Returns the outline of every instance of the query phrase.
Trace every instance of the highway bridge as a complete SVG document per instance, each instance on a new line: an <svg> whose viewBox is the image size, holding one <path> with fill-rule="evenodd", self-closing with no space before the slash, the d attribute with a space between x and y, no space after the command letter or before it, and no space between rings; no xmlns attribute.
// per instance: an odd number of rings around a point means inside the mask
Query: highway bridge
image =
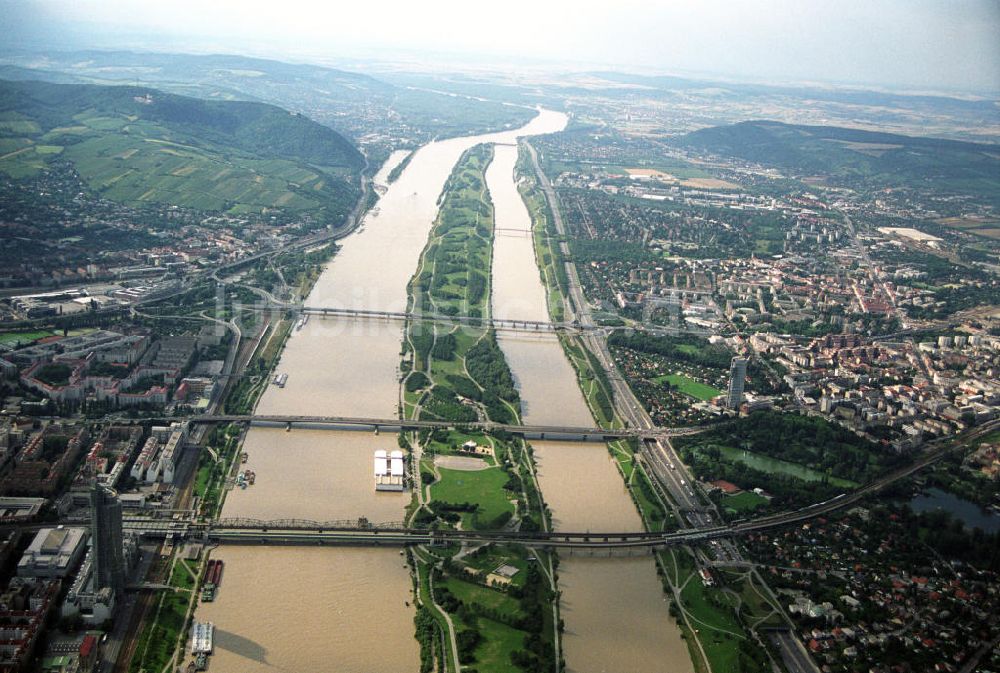
<svg viewBox="0 0 1000 673"><path fill-rule="evenodd" d="M387 546L437 545L455 542L522 544L542 548L571 549L643 549L695 542L731 535L733 531L726 527L679 531L674 533L628 532L601 533L591 532L527 532L511 530L483 531L417 529L404 527L402 523L375 525L353 522L321 522L294 520L223 519L209 524L149 519L145 527L140 519L133 518L124 523L124 529L129 532L136 532L147 538L162 539L168 538L200 540L213 543L280 545Z"/></svg>
<svg viewBox="0 0 1000 673"><path fill-rule="evenodd" d="M728 538L800 523L850 506L900 480L909 477L961 445L946 443L919 456L913 463L897 469L851 492L793 511L738 521L725 525L709 525L665 533L644 531L599 532L528 531L508 530L486 531L464 530L431 530L405 527L402 522L372 523L365 519L322 522L298 519L264 520L249 518L225 518L209 523L192 521L190 517L179 515L169 518L125 517L123 529L151 538L198 539L218 543L279 545L407 546L464 542L521 544L543 548L595 550L635 550L657 548ZM991 422L966 435L966 442L994 429L998 422Z"/></svg>
<svg viewBox="0 0 1000 673"><path fill-rule="evenodd" d="M434 312L385 311L336 307L305 306L296 303L280 302L268 302L267 307L329 317L342 317L393 322L431 322L453 327L488 328L502 332L541 334L567 334L606 333L623 330L640 331L655 335L675 336L680 333L689 333L707 337L712 333L702 328L690 327L670 327L651 325L616 325L582 324L576 321L558 322L515 319L499 319L457 315L453 316Z"/></svg>
<svg viewBox="0 0 1000 673"><path fill-rule="evenodd" d="M642 429L630 428L610 429L574 426L526 425L505 424L486 421L476 421L461 423L436 420L409 420L394 418L378 418L302 415L256 414L251 415L229 414L206 414L173 418L169 420L186 420L193 424L229 422L248 423L260 426L270 425L284 428L319 426L334 429L368 429L378 432L384 430L388 431L434 429L466 429L486 432L502 431L532 439L579 441L605 441L630 437L657 438L695 434L701 432L703 428L660 428Z"/></svg>
<svg viewBox="0 0 1000 673"><path fill-rule="evenodd" d="M333 317L347 317L385 320L390 321L406 321L410 320L443 323L455 326L463 326L494 329L504 331L541 332L576 332L599 329L595 327L583 327L571 322L559 322L482 318L467 316L452 316L440 313L429 312L425 313L394 311L384 311L330 307L322 307L285 305L290 308L295 308L304 313Z"/></svg>

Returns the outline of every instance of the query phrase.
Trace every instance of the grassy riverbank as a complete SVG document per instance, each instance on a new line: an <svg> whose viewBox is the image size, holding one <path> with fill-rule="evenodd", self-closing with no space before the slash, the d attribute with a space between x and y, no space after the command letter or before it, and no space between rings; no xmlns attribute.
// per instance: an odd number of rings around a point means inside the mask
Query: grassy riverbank
<svg viewBox="0 0 1000 673"><path fill-rule="evenodd" d="M565 261L559 247L562 238L557 230L551 209L542 191L535 180L530 159L525 149L520 147L514 173L518 176L528 176L528 180L520 182L518 188L531 220L536 261L546 293L548 310L552 320L559 322L567 319L566 298L568 294L568 279L565 268Z"/></svg>
<svg viewBox="0 0 1000 673"><path fill-rule="evenodd" d="M457 660L464 671L521 671L550 670L555 659L554 643L558 613L553 607L555 560L548 555L521 548L476 545L430 549L413 555L418 613L416 624L423 669L455 670ZM529 446L522 440L503 433L428 430L403 436L401 442L412 449L411 459L416 461L414 501L408 511L408 521L415 526L537 530L547 525ZM403 347L401 404L404 417L448 420L458 423L485 420L508 423L520 422L520 401L511 372L492 330L475 324L454 326L437 319L409 321ZM465 152L447 181L438 215L410 286L410 307L416 314L489 318L494 216L485 183L485 171L493 156L493 146L482 145Z"/></svg>

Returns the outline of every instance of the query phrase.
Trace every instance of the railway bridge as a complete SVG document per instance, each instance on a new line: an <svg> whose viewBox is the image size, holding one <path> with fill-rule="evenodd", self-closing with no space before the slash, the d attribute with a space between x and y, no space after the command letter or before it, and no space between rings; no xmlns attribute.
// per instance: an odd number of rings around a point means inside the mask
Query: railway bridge
<svg viewBox="0 0 1000 673"><path fill-rule="evenodd" d="M489 531L415 528L407 527L401 522L373 523L364 518L353 520L317 521L298 519L264 520L249 518L224 518L209 522L196 520L178 515L170 518L126 517L123 522L123 529L149 538L169 539L197 539L218 543L280 545L408 546L466 542L520 544L543 548L595 550L633 550L652 549L722 539L797 524L850 506L900 480L907 478L956 448L952 443L932 449L916 460L876 479L851 492L798 509L719 525L714 524L668 532L634 531L587 531L581 532L498 530ZM992 421L969 435L979 436L997 424Z"/></svg>

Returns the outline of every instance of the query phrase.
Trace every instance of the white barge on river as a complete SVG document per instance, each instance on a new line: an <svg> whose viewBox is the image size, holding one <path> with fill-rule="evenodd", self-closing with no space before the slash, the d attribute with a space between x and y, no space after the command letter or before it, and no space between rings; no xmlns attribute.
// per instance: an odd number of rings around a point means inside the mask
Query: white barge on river
<svg viewBox="0 0 1000 673"><path fill-rule="evenodd" d="M375 491L404 491L404 461L403 452L399 450L393 450L391 454L384 450L375 450L374 459Z"/></svg>

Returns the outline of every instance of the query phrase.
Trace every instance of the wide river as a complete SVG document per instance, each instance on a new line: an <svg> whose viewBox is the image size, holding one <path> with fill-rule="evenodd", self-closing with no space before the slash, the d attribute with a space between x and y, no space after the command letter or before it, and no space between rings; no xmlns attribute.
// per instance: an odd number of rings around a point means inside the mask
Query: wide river
<svg viewBox="0 0 1000 673"><path fill-rule="evenodd" d="M419 659L413 624L410 577L398 550L362 548L240 547L226 545L212 553L227 563L222 587L215 601L199 606L196 619L215 622L217 633L212 670L227 673L269 671L336 671L344 673L395 673L418 670ZM433 142L419 149L410 163L325 269L307 300L307 305L404 311L409 283L438 209L438 196L463 151L482 142L498 143L496 160L488 172L488 185L495 203L498 228L530 230L529 218L512 179L517 137L560 131L566 124L565 114L544 110L524 127L506 132ZM298 518L324 521L365 517L374 522L401 521L410 494L376 493L372 486L371 459L374 448L396 448L396 434L254 428L247 435L248 468L257 473L255 486L228 493L223 517ZM650 557L627 559L566 558L560 568L566 656L570 671L688 671L691 665L677 629L670 620ZM261 413L397 417L399 398L400 322L313 317L303 328L292 333L277 369L289 375L285 388L269 387L257 406ZM603 445L536 443L541 485L558 527L565 529L639 529L639 518ZM520 387L526 420L541 423L592 424L569 363L555 340L501 340ZM494 264L494 314L546 320L545 301L528 233L507 232L498 236ZM374 179L379 184L404 155L395 153Z"/></svg>

